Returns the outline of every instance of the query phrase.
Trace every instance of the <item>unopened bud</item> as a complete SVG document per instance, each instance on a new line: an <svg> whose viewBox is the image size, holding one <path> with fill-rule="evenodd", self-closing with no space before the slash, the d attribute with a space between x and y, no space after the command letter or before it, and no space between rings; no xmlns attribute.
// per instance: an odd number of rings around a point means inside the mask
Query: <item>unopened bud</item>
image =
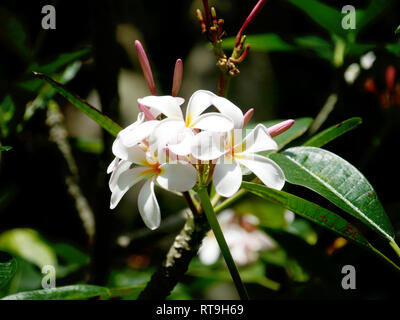
<svg viewBox="0 0 400 320"><path fill-rule="evenodd" d="M183 63L181 59L177 59L175 66L173 78L172 92L172 96L177 96L179 92L181 86L183 74Z"/></svg>
<svg viewBox="0 0 400 320"><path fill-rule="evenodd" d="M216 11L214 7L211 7L211 14L213 21L212 20L213 25L217 25L218 24L217 21L217 16Z"/></svg>
<svg viewBox="0 0 400 320"><path fill-rule="evenodd" d="M244 127L248 124L252 117L254 113L254 109L252 108L248 110L244 115L244 120L243 127Z"/></svg>
<svg viewBox="0 0 400 320"><path fill-rule="evenodd" d="M272 138L288 130L295 122L295 121L291 119L279 123L268 128L268 131Z"/></svg>
<svg viewBox="0 0 400 320"><path fill-rule="evenodd" d="M243 32L249 23L254 20L258 13L260 12L267 0L259 0L243 24L238 33L236 37L235 46L236 47L239 43Z"/></svg>
<svg viewBox="0 0 400 320"><path fill-rule="evenodd" d="M156 95L156 90L155 86L152 72L147 56L143 47L140 41L136 40L135 42L135 46L140 64L145 78L150 90L153 95Z"/></svg>
<svg viewBox="0 0 400 320"><path fill-rule="evenodd" d="M198 20L200 24L202 33L206 33L207 30L206 25L203 19L202 12L199 10L201 9L197 9L196 11L196 15Z"/></svg>

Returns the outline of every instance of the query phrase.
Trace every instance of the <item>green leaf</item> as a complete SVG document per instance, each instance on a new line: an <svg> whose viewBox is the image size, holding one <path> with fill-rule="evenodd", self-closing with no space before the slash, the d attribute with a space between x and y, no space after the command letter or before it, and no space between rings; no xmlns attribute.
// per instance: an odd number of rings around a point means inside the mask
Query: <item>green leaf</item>
<svg viewBox="0 0 400 320"><path fill-rule="evenodd" d="M43 74L34 72L34 75L46 81L55 89L70 102L86 114L97 123L107 131L114 136L117 136L118 133L122 128L112 120L103 114L98 110L94 107L90 105L80 97L68 91L63 85L52 79Z"/></svg>
<svg viewBox="0 0 400 320"><path fill-rule="evenodd" d="M3 42L2 50L6 49L14 53L19 56L22 60L27 61L31 58L32 51L28 42L27 32L25 26L21 22L12 12L8 10L3 7L0 7L0 41Z"/></svg>
<svg viewBox="0 0 400 320"><path fill-rule="evenodd" d="M385 47L388 51L399 57L400 57L400 41L396 42L398 43L391 44L387 44Z"/></svg>
<svg viewBox="0 0 400 320"><path fill-rule="evenodd" d="M90 139L92 138L80 137L72 137L74 138L70 138L71 142L71 145L83 152L98 154L102 153L104 149L103 141L100 139L96 138Z"/></svg>
<svg viewBox="0 0 400 320"><path fill-rule="evenodd" d="M270 279L266 277L265 272L265 268L263 264L259 262L256 262L250 265L241 267L240 271L242 280L246 283L256 283L274 291L278 290L280 287L279 283ZM193 276L198 277L202 279L210 279L216 281L223 281L225 282L230 280L230 274L225 270L224 265L218 263L212 267L204 265L196 260L194 260L190 265L187 274Z"/></svg>
<svg viewBox="0 0 400 320"><path fill-rule="evenodd" d="M0 136L3 137L7 137L9 133L8 123L12 120L15 112L15 106L13 101L10 95L7 95L0 104Z"/></svg>
<svg viewBox="0 0 400 320"><path fill-rule="evenodd" d="M395 31L395 34L399 34L400 32L400 24Z"/></svg>
<svg viewBox="0 0 400 320"><path fill-rule="evenodd" d="M277 204L303 217L304 218L330 230L347 239L356 242L365 247L370 247L368 242L356 227L352 226L349 222L338 215L316 204L286 192L269 188L263 185L247 182L242 182L242 188L273 203Z"/></svg>
<svg viewBox="0 0 400 320"><path fill-rule="evenodd" d="M295 50L295 47L284 41L277 34L269 33L268 34L248 35L246 38L246 43L251 45L251 50L262 51L288 51ZM224 39L221 46L225 49L233 49L235 41L234 37Z"/></svg>
<svg viewBox="0 0 400 320"><path fill-rule="evenodd" d="M45 265L50 265L57 266L57 258L52 248L42 239L37 231L30 229L24 229L12 229L0 234L0 249L9 252L26 260L36 265L41 268Z"/></svg>
<svg viewBox="0 0 400 320"><path fill-rule="evenodd" d="M358 117L354 117L344 121L331 127L326 129L315 135L302 144L304 146L321 147L340 136L349 131L356 128L362 123L362 119Z"/></svg>
<svg viewBox="0 0 400 320"><path fill-rule="evenodd" d="M22 292L5 297L1 300L84 300L92 298L107 299L115 297L120 297L138 295L139 291L143 289L145 285L140 285L124 288L108 288L99 286L78 284L79 285L72 285L68 286L45 289Z"/></svg>
<svg viewBox="0 0 400 320"><path fill-rule="evenodd" d="M49 63L44 65L39 66L37 63L34 63L29 66L27 70L27 73L34 71L47 74L51 74L56 72L60 69L70 64L75 61L80 59L88 55L92 51L88 48L83 49L72 52L60 54L56 59Z"/></svg>
<svg viewBox="0 0 400 320"><path fill-rule="evenodd" d="M8 151L12 149L12 147L10 146L0 146L0 152L3 151Z"/></svg>
<svg viewBox="0 0 400 320"><path fill-rule="evenodd" d="M2 288L11 280L15 273L17 268L15 259L9 254L5 252L0 251L0 289Z"/></svg>
<svg viewBox="0 0 400 320"><path fill-rule="evenodd" d="M57 266L56 270L56 274L57 278L65 277L67 275L78 270L89 263L89 256L72 246L66 243L52 243L48 242L48 244L54 251L58 259L63 262L60 262Z"/></svg>
<svg viewBox="0 0 400 320"><path fill-rule="evenodd" d="M356 28L357 32L358 32L366 26L373 20L378 16L387 8L391 1L373 0L371 0L369 5L368 6L365 10L356 10L357 22Z"/></svg>
<svg viewBox="0 0 400 320"><path fill-rule="evenodd" d="M322 38L321 38L317 36L312 35L308 36L305 36L294 39L295 42L300 48L313 51L320 57L326 60L331 61L333 60L333 51L334 49L332 43Z"/></svg>
<svg viewBox="0 0 400 320"><path fill-rule="evenodd" d="M345 54L351 56L355 57L359 57L368 51L374 50L377 46L374 44L354 43L348 43L346 47Z"/></svg>
<svg viewBox="0 0 400 320"><path fill-rule="evenodd" d="M91 285L72 285L70 286L58 287L45 289L22 292L12 295L5 297L1 300L82 300L97 297L102 298L108 298L112 295L108 288Z"/></svg>
<svg viewBox="0 0 400 320"><path fill-rule="evenodd" d="M342 28L341 23L343 16L341 12L316 0L287 0L291 3L299 8L307 14L312 20L331 33L339 35L345 36L348 32Z"/></svg>
<svg viewBox="0 0 400 320"><path fill-rule="evenodd" d="M272 154L271 158L280 165L284 172L288 182L306 187L318 193L330 201L343 210L349 213L391 241L393 241L394 233L393 228L373 188L367 180L356 168L346 161L338 156L328 151L313 147L295 147L286 150L279 154Z"/></svg>

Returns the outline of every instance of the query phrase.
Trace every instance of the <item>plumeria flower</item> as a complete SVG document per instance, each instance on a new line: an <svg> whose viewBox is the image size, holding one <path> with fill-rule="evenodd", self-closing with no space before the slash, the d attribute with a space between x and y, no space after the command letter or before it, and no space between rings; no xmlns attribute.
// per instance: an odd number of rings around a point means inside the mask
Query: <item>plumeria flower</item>
<svg viewBox="0 0 400 320"><path fill-rule="evenodd" d="M285 181L285 177L283 172L277 164L269 158L256 154L258 152L272 150L277 150L278 146L269 133L267 128L263 124L259 124L239 143L235 144L233 133L229 138L224 140L220 136L210 132L204 131L195 136L192 151L193 156L200 160L216 160L216 163L213 174L213 182L217 193L225 197L230 197L238 191L242 182L242 170L240 166L241 164L255 174L266 186L279 190L283 188Z"/></svg>
<svg viewBox="0 0 400 320"><path fill-rule="evenodd" d="M276 248L275 242L266 234L257 228L258 220L256 216L248 214L243 216L237 216L232 209L228 209L221 212L218 216L218 220L235 263L241 266L244 266L256 261L258 258L258 252L266 250L270 250ZM203 241L199 251L199 258L201 262L207 265L210 265L215 263L220 255L220 248L211 230Z"/></svg>
<svg viewBox="0 0 400 320"><path fill-rule="evenodd" d="M190 154L193 139L196 133L195 129L216 132L228 132L234 128L242 128L244 119L242 111L230 101L222 97L216 95L209 91L203 90L197 90L191 97L188 104L185 118L180 107L184 101L182 98L169 96L148 96L138 100L139 104L148 107L152 110L157 110L159 114L164 114L167 118L161 121L155 129L152 135L152 142L157 141L156 145L161 148L168 144L169 150L178 155L186 155ZM212 105L221 113L213 112L204 113L204 111Z"/></svg>
<svg viewBox="0 0 400 320"><path fill-rule="evenodd" d="M153 230L159 227L161 218L160 209L154 191L154 185L156 181L164 189L182 192L192 189L197 180L197 171L190 163L182 161L171 163L160 164L154 154L147 152L148 148L148 143L147 138L152 131L148 129L155 125L152 121L142 122L144 115L138 115L138 121L121 131L114 143L113 148L113 152L116 157L110 165L107 172L111 174L109 183L109 187L112 193L110 204L111 209L115 208L125 193L134 185L143 180L146 180L140 190L138 198L138 208L143 220L147 227Z"/></svg>

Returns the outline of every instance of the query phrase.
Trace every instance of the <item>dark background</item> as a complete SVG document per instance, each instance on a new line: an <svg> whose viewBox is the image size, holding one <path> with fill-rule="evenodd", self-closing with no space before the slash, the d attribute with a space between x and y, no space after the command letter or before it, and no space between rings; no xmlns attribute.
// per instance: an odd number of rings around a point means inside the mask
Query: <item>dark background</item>
<svg viewBox="0 0 400 320"><path fill-rule="evenodd" d="M129 24L138 30L150 59L159 93L167 94L170 90L173 66L178 57L184 61L196 45L206 46L206 41L201 34L196 20L192 1L53 1L15 1L3 0L0 7L16 16L28 31L26 43L32 50L25 56L18 55L5 41L0 42L0 101L10 91L16 101L17 113L21 118L25 106L34 96L15 87L14 83L25 76L24 72L31 61L46 63L61 53L84 47L92 48L93 55L67 87L84 98L94 87L99 91L103 111L118 122L122 120L114 99L117 88L117 76L120 69L124 68L140 73L139 65L132 62L124 48L116 40L115 31L117 24ZM336 153L360 169L374 187L398 233L400 229L400 203L397 186L400 177L398 168L399 108L383 109L376 98L363 89L364 79L373 76L379 88L384 88L384 70L389 65L399 66L399 59L384 50L384 44L397 41L393 31L400 22L400 3L393 0L391 6L359 35L358 40L364 43L377 43L377 60L372 69L363 72L352 87L344 83L343 72L352 60L346 60L343 67L336 69L328 62L318 58L311 52L279 52L263 53L250 51L249 59L244 62L241 75L234 80L228 97L244 110L249 107L255 107L257 121L316 116L330 93L334 91L339 93L338 104L325 123L324 128L354 116L362 117L363 125L328 145L327 149ZM12 135L2 144L14 146L13 150L2 155L0 189L12 188L13 198L0 207L0 231L21 227L37 229L51 239L68 240L85 251L90 251L87 240L72 199L65 190L64 176L67 168L55 145L48 142L48 127L44 124L45 112L39 109L22 133ZM130 252L115 248L115 238L121 233L144 228L141 219L124 220L107 210L109 198L105 168L112 156L110 146L113 138L105 138L105 151L100 155L93 155L74 150L80 172L80 184L96 215L98 237L94 246L93 283L104 284L111 267L122 263L128 254L134 252L152 254L152 263L156 264L162 259L166 246L160 246L157 241L164 235L160 231L132 247ZM305 290L293 289L288 283L277 295L262 291L263 297L274 298L393 298L397 296L399 277L386 265L378 259L350 244L337 253L333 260L337 265L354 264L357 270L357 289L353 292L328 293L320 282ZM329 39L329 34L293 6L284 1L270 0L245 33L252 34L273 32L290 41L294 36L313 34ZM226 1L215 1L218 15L224 18L228 36L234 36L256 1ZM56 30L41 30L41 7L46 4L53 4L57 9ZM167 207L164 217L185 206L179 198L162 195L158 196L161 207ZM203 81L204 89L216 90L218 73L214 68ZM300 188L290 187L290 191L331 208L324 200ZM362 8L368 1L333 1L322 1L337 8L349 4ZM334 239L333 235L317 228L320 234L317 247L323 248ZM57 100L63 110L66 102L58 96ZM384 134L373 148L373 143L384 129ZM132 108L136 108L136 102L132 100ZM366 234L373 238L373 234L365 230Z"/></svg>

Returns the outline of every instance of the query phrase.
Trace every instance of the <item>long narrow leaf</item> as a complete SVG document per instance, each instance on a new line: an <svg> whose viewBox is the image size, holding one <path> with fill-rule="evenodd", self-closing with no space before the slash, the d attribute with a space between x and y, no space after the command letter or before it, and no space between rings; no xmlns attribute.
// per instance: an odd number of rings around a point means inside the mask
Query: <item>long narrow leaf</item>
<svg viewBox="0 0 400 320"><path fill-rule="evenodd" d="M331 127L326 129L307 140L302 146L307 146L320 147L335 139L345 133L357 127L362 123L362 118L355 117L344 121Z"/></svg>
<svg viewBox="0 0 400 320"><path fill-rule="evenodd" d="M383 259L399 271L400 271L400 267L398 266L370 244L366 238L361 233L358 229L345 219L334 213L316 204L286 192L269 188L263 185L247 182L242 182L242 188L264 199L290 210L306 219L311 221L337 234L346 239L356 243Z"/></svg>
<svg viewBox="0 0 400 320"><path fill-rule="evenodd" d="M83 99L67 90L63 85L45 75L41 73L34 72L34 75L46 81L71 103L86 114L103 128L107 131L114 136L117 136L118 132L122 129L119 125L98 110L94 107L89 104Z"/></svg>

